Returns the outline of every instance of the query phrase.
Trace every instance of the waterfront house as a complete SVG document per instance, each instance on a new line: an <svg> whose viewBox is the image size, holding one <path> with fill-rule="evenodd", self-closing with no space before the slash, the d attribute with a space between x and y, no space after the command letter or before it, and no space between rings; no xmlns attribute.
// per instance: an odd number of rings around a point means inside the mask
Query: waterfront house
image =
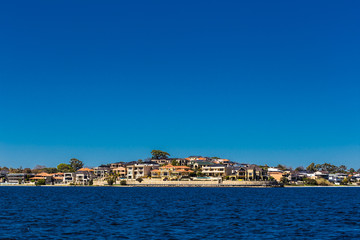
<svg viewBox="0 0 360 240"><path fill-rule="evenodd" d="M75 183L77 184L86 185L95 177L94 170L92 169L86 168L82 168L75 172Z"/></svg>
<svg viewBox="0 0 360 240"><path fill-rule="evenodd" d="M193 171L187 166L174 166L170 164L163 166L158 169L155 169L151 171L151 177L154 178L161 178L174 179L178 179L184 177L188 177Z"/></svg>
<svg viewBox="0 0 360 240"><path fill-rule="evenodd" d="M7 177L8 173L9 175L9 170L1 170L0 173L0 183L2 183L6 181Z"/></svg>
<svg viewBox="0 0 360 240"><path fill-rule="evenodd" d="M119 167L112 170L112 172L116 174L121 178L127 178L127 171L125 170L128 170L124 167Z"/></svg>
<svg viewBox="0 0 360 240"><path fill-rule="evenodd" d="M57 173L51 174L53 175L52 178L52 183L55 184L63 184L64 174L64 173L59 172Z"/></svg>
<svg viewBox="0 0 360 240"><path fill-rule="evenodd" d="M328 179L329 177L329 173L326 171L318 171L314 173L314 179L321 179L319 178Z"/></svg>
<svg viewBox="0 0 360 240"><path fill-rule="evenodd" d="M244 165L238 168L237 172L236 173L236 178L248 181L256 180L257 181L262 180L266 180L267 178L267 171L264 169L256 165L252 164L248 165Z"/></svg>
<svg viewBox="0 0 360 240"><path fill-rule="evenodd" d="M339 183L344 179L340 178L337 174L329 174L328 178L329 182L333 183L337 185L341 184Z"/></svg>
<svg viewBox="0 0 360 240"><path fill-rule="evenodd" d="M148 177L150 176L152 168L157 168L159 165L153 162L145 162L141 163L138 163L126 166L126 172L127 179L134 179Z"/></svg>
<svg viewBox="0 0 360 240"><path fill-rule="evenodd" d="M117 169L115 168L111 168L111 166L109 165L101 165L99 166L94 168L94 172L95 178L103 179L103 178L111 173L112 169ZM119 163L114 163L113 166L117 166L122 167L118 165L122 165Z"/></svg>
<svg viewBox="0 0 360 240"><path fill-rule="evenodd" d="M328 177L329 182L333 183L337 185L339 185L344 179L348 177L348 174L344 173L336 173L334 174L329 174Z"/></svg>
<svg viewBox="0 0 360 240"><path fill-rule="evenodd" d="M280 182L282 177L284 177L284 175L283 171L277 168L269 168L267 169L268 175L268 176L273 178L277 181Z"/></svg>
<svg viewBox="0 0 360 240"><path fill-rule="evenodd" d="M36 182L41 179L45 180L45 184L50 185L48 184L52 184L53 180L52 182L53 175L51 174L49 174L45 172L42 172L35 175L35 176L29 179L30 181L35 182Z"/></svg>
<svg viewBox="0 0 360 240"><path fill-rule="evenodd" d="M64 173L63 179L63 183L66 184L75 183L76 178L76 174L74 172L70 172L68 173Z"/></svg>
<svg viewBox="0 0 360 240"><path fill-rule="evenodd" d="M64 173L63 176L63 183L66 184L71 184L69 183L85 185L89 184L89 182L95 178L94 170L92 169L86 168L82 168L75 172Z"/></svg>
<svg viewBox="0 0 360 240"><path fill-rule="evenodd" d="M353 175L352 178L353 179L357 182L359 182L360 180L360 173L357 173Z"/></svg>
<svg viewBox="0 0 360 240"><path fill-rule="evenodd" d="M30 178L35 176L35 174L31 173L9 173L7 176L7 182L10 183L23 183L28 182Z"/></svg>
<svg viewBox="0 0 360 240"><path fill-rule="evenodd" d="M208 177L224 177L230 175L231 175L231 167L228 167L224 165L220 164L213 164L215 165L203 166L201 167L202 171L203 174Z"/></svg>

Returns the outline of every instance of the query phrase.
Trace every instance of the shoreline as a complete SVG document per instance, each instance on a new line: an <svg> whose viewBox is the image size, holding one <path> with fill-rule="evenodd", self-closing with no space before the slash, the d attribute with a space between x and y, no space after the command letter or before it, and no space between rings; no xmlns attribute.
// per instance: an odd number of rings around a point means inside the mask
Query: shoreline
<svg viewBox="0 0 360 240"><path fill-rule="evenodd" d="M148 188L355 188L360 187L360 186L353 186L355 185L347 186L282 186L280 185L276 186L248 185L221 185L213 184L215 185L209 184L200 185L198 184L191 184L177 185L173 184L165 185L151 184L153 185L147 184L142 184L144 185L138 184L134 185L130 184L126 185L120 185L118 184L110 186L111 185L89 185L91 186L85 185L41 185L43 186L27 185L24 184L20 185L0 185L0 187L108 187L114 187L119 188L123 187L128 188L139 188L143 187Z"/></svg>

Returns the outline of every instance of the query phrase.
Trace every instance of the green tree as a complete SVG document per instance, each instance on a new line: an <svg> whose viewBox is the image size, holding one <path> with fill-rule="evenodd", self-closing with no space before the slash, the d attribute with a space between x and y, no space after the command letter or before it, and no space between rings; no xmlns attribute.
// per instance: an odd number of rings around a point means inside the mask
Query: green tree
<svg viewBox="0 0 360 240"><path fill-rule="evenodd" d="M321 170L324 171L328 171L330 173L335 173L337 169L338 168L334 165L327 163L325 163L321 165Z"/></svg>
<svg viewBox="0 0 360 240"><path fill-rule="evenodd" d="M105 179L107 181L108 185L112 186L115 182L116 183L117 176L113 174L108 175Z"/></svg>
<svg viewBox="0 0 360 240"><path fill-rule="evenodd" d="M40 179L34 184L37 186L46 185L46 183L45 179Z"/></svg>
<svg viewBox="0 0 360 240"><path fill-rule="evenodd" d="M289 184L289 182L288 178L284 177L283 176L280 180L280 182L284 184L284 185Z"/></svg>
<svg viewBox="0 0 360 240"><path fill-rule="evenodd" d="M113 178L108 178L107 181L108 185L112 186L114 183L115 182Z"/></svg>
<svg viewBox="0 0 360 240"><path fill-rule="evenodd" d="M71 158L73 159L70 159L70 165L74 171L76 171L83 167L84 163L83 165L83 162L75 158Z"/></svg>
<svg viewBox="0 0 360 240"><path fill-rule="evenodd" d="M74 172L74 169L72 168L70 164L60 163L62 164L60 164L57 166L57 170L60 172Z"/></svg>
<svg viewBox="0 0 360 240"><path fill-rule="evenodd" d="M347 169L348 168L344 165L340 165L338 168L337 172L341 173L345 173Z"/></svg>
<svg viewBox="0 0 360 240"><path fill-rule="evenodd" d="M24 168L23 171L23 173L31 173L31 169L29 168Z"/></svg>
<svg viewBox="0 0 360 240"><path fill-rule="evenodd" d="M174 158L171 163L173 166L177 166L178 164L178 163Z"/></svg>
<svg viewBox="0 0 360 240"><path fill-rule="evenodd" d="M305 169L309 172L315 172L316 171L315 166L315 165L316 164L312 163Z"/></svg>
<svg viewBox="0 0 360 240"><path fill-rule="evenodd" d="M169 153L159 150L152 150L151 154L153 159L165 159L169 157L170 155Z"/></svg>
<svg viewBox="0 0 360 240"><path fill-rule="evenodd" d="M56 168L45 168L41 170L43 171L50 174L51 173L57 173L58 171L58 169Z"/></svg>
<svg viewBox="0 0 360 240"><path fill-rule="evenodd" d="M278 164L277 168L280 170L284 171L285 169L286 171L286 167L284 165Z"/></svg>
<svg viewBox="0 0 360 240"><path fill-rule="evenodd" d="M297 172L301 172L305 170L304 167L300 166L296 168L295 171Z"/></svg>
<svg viewBox="0 0 360 240"><path fill-rule="evenodd" d="M303 180L304 184L309 185L317 185L317 181L315 179L305 178Z"/></svg>
<svg viewBox="0 0 360 240"><path fill-rule="evenodd" d="M341 182L342 185L347 185L349 182L348 178L344 178Z"/></svg>
<svg viewBox="0 0 360 240"><path fill-rule="evenodd" d="M350 168L349 171L352 175L355 171L355 169L354 168Z"/></svg>
<svg viewBox="0 0 360 240"><path fill-rule="evenodd" d="M140 177L135 180L138 181L140 183L144 180Z"/></svg>

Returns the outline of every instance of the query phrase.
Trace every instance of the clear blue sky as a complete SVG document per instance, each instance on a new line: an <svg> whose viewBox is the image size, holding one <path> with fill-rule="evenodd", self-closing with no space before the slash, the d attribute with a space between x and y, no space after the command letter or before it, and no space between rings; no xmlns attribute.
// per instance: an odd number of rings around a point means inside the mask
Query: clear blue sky
<svg viewBox="0 0 360 240"><path fill-rule="evenodd" d="M55 166L75 156L90 166L117 161L129 161L147 158L152 149L162 149L177 158L192 155L217 156L240 162L275 165L281 163L290 166L307 166L310 162L341 164L356 168L360 168L360 1L287 1L85 1L4 1L0 6L0 166L17 167L33 167L37 164Z"/></svg>

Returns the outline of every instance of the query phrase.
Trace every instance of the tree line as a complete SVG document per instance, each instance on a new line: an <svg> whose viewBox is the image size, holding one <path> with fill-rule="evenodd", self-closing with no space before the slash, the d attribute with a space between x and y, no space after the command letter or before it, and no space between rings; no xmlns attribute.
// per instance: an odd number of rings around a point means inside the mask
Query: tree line
<svg viewBox="0 0 360 240"><path fill-rule="evenodd" d="M20 168L14 168L0 167L0 170L6 170L10 172L11 173L36 173L45 172L51 174L51 173L64 172L75 172L80 169L84 166L84 163L80 160L75 158L71 158L68 164L64 163L59 164L56 168L52 167L48 167L40 165L37 165L34 169L26 168L18 167Z"/></svg>

